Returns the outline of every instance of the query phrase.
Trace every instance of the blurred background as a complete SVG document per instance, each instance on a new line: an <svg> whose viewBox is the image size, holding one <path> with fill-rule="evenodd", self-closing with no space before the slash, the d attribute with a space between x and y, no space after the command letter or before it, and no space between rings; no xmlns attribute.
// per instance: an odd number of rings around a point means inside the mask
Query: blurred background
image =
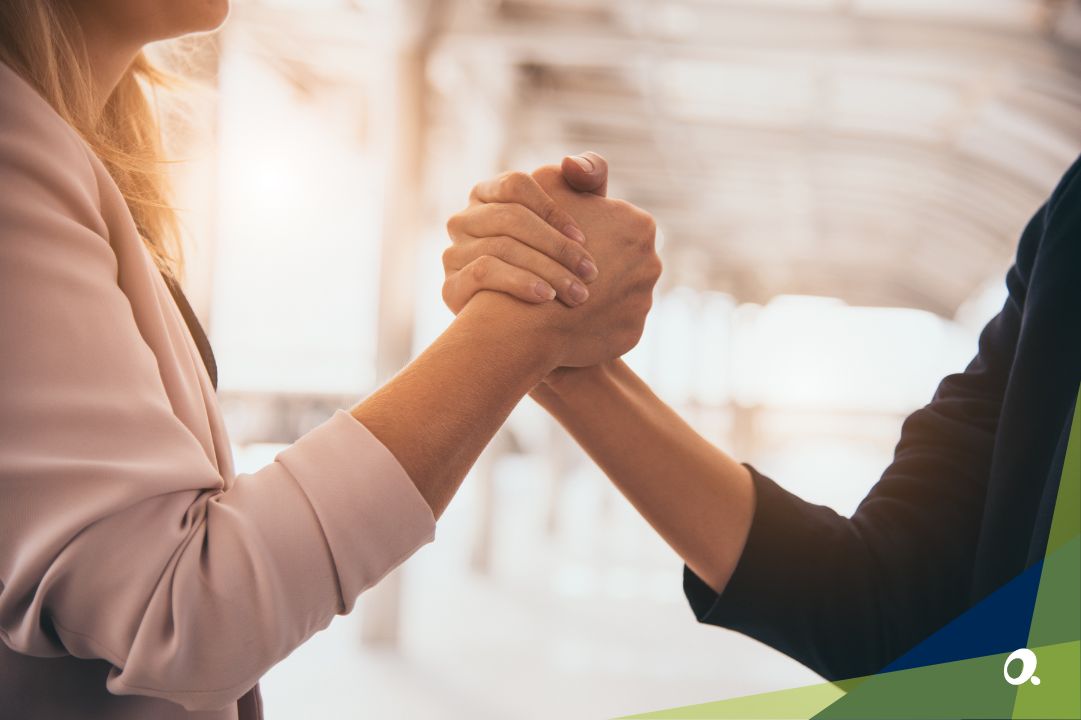
<svg viewBox="0 0 1081 720"><path fill-rule="evenodd" d="M1081 149L1081 8L1075 1L1037 0L238 0L223 31L187 43L184 62L206 89L192 92L187 113L173 116L178 196L188 241L186 290L210 333L221 371L221 395L241 472L263 466L286 443L384 382L441 331L451 319L440 300L445 219L464 205L472 183L507 169L529 169L590 148L608 157L612 193L655 213L666 270L645 336L628 361L704 435L804 497L849 514L889 462L904 416L929 400L940 377L962 369L973 355L978 331L1005 299L1003 278L1022 228ZM336 622L270 672L262 685L269 718L600 718L814 683L818 677L775 651L728 631L697 625L681 593L681 563L552 422L527 399L491 445L440 524L437 540L359 601L357 612Z"/></svg>

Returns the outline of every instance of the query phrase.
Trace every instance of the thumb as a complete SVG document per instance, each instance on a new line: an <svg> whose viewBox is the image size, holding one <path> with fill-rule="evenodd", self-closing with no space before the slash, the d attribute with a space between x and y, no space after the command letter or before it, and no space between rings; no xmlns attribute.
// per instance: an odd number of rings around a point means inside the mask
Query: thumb
<svg viewBox="0 0 1081 720"><path fill-rule="evenodd" d="M570 187L581 192L587 192L606 197L608 177L608 165L606 160L596 152L588 151L577 155L564 157L561 164L563 176Z"/></svg>

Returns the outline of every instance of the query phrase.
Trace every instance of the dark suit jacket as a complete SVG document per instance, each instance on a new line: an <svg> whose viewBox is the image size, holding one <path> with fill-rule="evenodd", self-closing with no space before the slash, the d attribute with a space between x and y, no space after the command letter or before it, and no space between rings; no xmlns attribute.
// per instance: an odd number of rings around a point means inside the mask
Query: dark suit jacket
<svg viewBox="0 0 1081 720"><path fill-rule="evenodd" d="M1015 261L1006 278L1009 296L1002 311L982 330L977 355L964 372L944 378L930 403L906 419L893 461L850 519L800 499L752 469L758 504L745 550L727 588L719 597L688 569L683 587L699 621L735 629L782 651L832 680L876 673L945 624L1043 558L1081 375L1081 159L1077 160L1023 232Z"/></svg>

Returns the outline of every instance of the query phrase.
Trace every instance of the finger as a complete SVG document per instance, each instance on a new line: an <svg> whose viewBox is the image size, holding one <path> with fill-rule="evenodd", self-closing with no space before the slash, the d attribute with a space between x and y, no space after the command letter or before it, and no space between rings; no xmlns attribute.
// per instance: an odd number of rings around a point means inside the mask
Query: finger
<svg viewBox="0 0 1081 720"><path fill-rule="evenodd" d="M572 188L581 192L587 192L606 197L608 178L608 165L606 160L597 153L589 151L580 154L563 158L561 165L564 178Z"/></svg>
<svg viewBox="0 0 1081 720"><path fill-rule="evenodd" d="M553 228L579 243L585 243L585 236L571 216L561 209L530 175L520 172L511 172L504 174L493 180L478 183L473 189L470 196L471 202L488 203L516 203L524 206Z"/></svg>
<svg viewBox="0 0 1081 720"><path fill-rule="evenodd" d="M581 244L556 231L535 214L519 204L497 203L484 203L467 208L455 216L454 222L448 225L448 230L455 243L467 244L477 238L507 236L511 237L551 258L587 282L595 280L598 274L597 266L590 252Z"/></svg>
<svg viewBox="0 0 1081 720"><path fill-rule="evenodd" d="M556 298L555 290L539 277L530 272L504 262L492 256L481 256L471 262L447 279L443 287L443 297L446 304L456 313L479 291L488 290L505 293L524 301L532 303L543 303Z"/></svg>
<svg viewBox="0 0 1081 720"><path fill-rule="evenodd" d="M525 270L544 281L549 286L555 289L559 300L570 308L579 305L588 299L589 291L576 276L544 254L510 237L480 238L471 243L453 245L444 252L443 259L444 269L450 276L480 257L487 256L494 257L512 266Z"/></svg>

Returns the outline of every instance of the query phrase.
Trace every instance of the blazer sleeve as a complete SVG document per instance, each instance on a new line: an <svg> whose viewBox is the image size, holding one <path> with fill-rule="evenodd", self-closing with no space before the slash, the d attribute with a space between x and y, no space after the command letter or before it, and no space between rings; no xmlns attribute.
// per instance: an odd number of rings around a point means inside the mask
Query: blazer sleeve
<svg viewBox="0 0 1081 720"><path fill-rule="evenodd" d="M352 416L342 411L279 454L273 463L228 485L193 434L174 416L153 353L141 337L128 300L117 284L117 261L110 245L88 150L70 133L10 132L0 134L0 520L0 638L15 651L31 655L104 659L113 666L106 683L112 693L162 697L192 710L217 709L237 700L274 664L352 605L358 595L434 536L434 518L423 498L390 452Z"/></svg>
<svg viewBox="0 0 1081 720"><path fill-rule="evenodd" d="M798 498L752 468L756 507L745 549L731 579L720 596L688 568L684 568L684 590L698 621L738 630L793 657L831 680L874 674L967 608L998 420L1020 328L1031 262L1056 203L1079 173L1080 162L1073 167L1047 204L1034 216L1023 233L1016 262L1007 273L1008 298L1001 312L981 331L978 354L964 372L944 378L930 403L906 419L893 461L850 519Z"/></svg>

